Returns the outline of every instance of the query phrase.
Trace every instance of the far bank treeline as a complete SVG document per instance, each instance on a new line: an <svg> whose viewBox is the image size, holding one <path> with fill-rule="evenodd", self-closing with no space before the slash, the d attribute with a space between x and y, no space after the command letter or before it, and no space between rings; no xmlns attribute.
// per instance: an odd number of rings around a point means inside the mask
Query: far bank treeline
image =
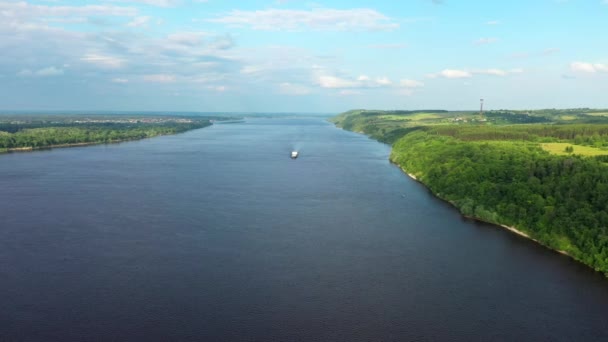
<svg viewBox="0 0 608 342"><path fill-rule="evenodd" d="M502 113L497 120L492 111L482 117L477 113L461 113L430 111L404 113L369 111L352 111L331 119L340 127L368 134L379 140L394 144L390 159L427 186L439 197L452 203L465 215L493 223L516 227L550 248L561 251L601 272L608 274L608 120L608 111L579 110L547 112Z"/></svg>
<svg viewBox="0 0 608 342"><path fill-rule="evenodd" d="M209 118L149 117L126 118L117 116L105 117L94 116L90 117L71 116L65 117L35 117L25 119L17 116L9 117L0 117L0 152L47 148L58 146L66 146L82 144L89 144L108 143L142 139L162 135L175 134L212 125Z"/></svg>

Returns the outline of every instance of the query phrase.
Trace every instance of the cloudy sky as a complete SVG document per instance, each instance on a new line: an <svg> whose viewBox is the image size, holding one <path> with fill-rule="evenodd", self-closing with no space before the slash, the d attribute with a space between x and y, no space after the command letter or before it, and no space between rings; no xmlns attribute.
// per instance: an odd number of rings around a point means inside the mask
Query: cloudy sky
<svg viewBox="0 0 608 342"><path fill-rule="evenodd" d="M490 109L508 108L608 107L608 0L520 0L498 1L432 0L391 1L323 0L316 2L288 0L108 0L102 1L56 0L15 1L0 0L0 110L101 110L338 112L353 108L400 109L474 109L482 97Z"/></svg>

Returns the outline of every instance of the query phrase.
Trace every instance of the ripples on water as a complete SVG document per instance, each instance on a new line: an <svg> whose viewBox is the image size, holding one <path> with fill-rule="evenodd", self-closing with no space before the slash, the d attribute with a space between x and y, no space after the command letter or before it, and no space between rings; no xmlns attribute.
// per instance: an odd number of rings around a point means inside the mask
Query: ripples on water
<svg viewBox="0 0 608 342"><path fill-rule="evenodd" d="M453 209L432 197L425 188L409 179L388 162L389 147L353 133L340 130L319 119L253 119L239 124L217 125L183 134L121 144L2 155L0 164L0 340L39 341L137 340L245 341L298 340L306 341L505 340L607 340L605 325L608 305L608 281L585 267L501 229L463 220ZM302 152L297 161L288 158L292 148Z"/></svg>

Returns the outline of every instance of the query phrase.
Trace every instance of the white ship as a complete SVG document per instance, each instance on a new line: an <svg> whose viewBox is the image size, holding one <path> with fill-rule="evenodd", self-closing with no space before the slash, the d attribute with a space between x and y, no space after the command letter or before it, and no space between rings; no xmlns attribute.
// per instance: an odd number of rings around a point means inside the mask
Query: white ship
<svg viewBox="0 0 608 342"><path fill-rule="evenodd" d="M291 157L292 159L296 159L297 158L299 153L296 151L292 151L291 153Z"/></svg>

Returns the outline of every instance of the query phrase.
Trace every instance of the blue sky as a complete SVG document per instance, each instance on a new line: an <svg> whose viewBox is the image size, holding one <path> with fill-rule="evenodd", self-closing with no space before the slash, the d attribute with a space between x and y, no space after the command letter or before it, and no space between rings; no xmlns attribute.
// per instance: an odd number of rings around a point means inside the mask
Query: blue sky
<svg viewBox="0 0 608 342"><path fill-rule="evenodd" d="M105 1L53 0L21 1L0 1L0 110L128 110L278 112L338 112L354 108L395 109L474 109L482 97L489 109L512 108L608 107L608 0L531 0L491 1L435 0L385 1L329 0L316 2L285 0L250 1L208 0L109 0Z"/></svg>

